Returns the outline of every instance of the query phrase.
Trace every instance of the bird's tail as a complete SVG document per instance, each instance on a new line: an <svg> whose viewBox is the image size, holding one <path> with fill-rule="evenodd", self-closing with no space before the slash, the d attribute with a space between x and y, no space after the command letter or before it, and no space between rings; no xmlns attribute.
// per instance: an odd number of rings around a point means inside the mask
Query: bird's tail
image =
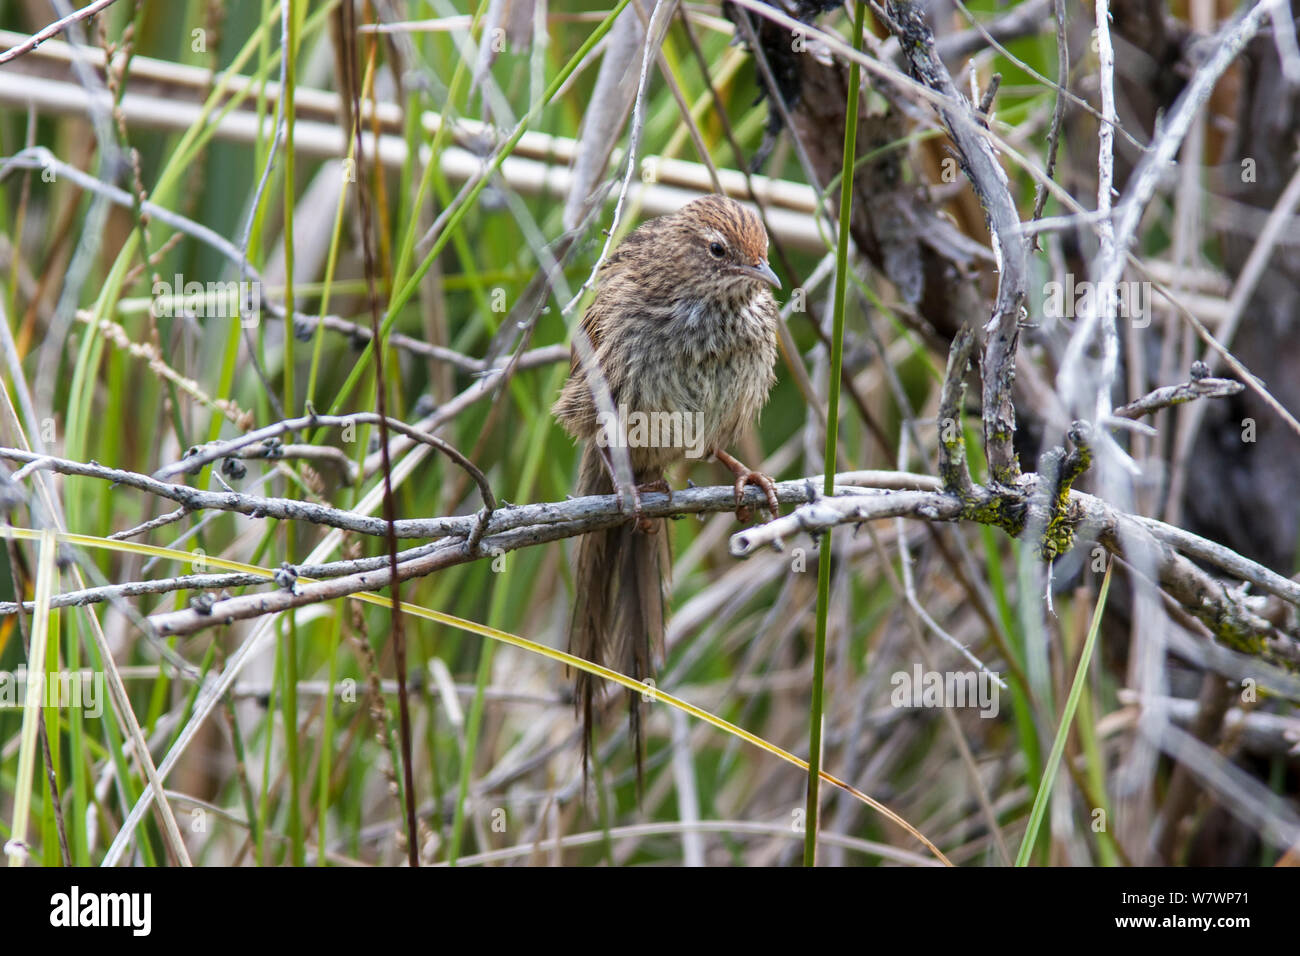
<svg viewBox="0 0 1300 956"><path fill-rule="evenodd" d="M669 562L666 521L654 518L650 533L631 520L610 528L585 534L579 541L575 583L575 600L569 640L569 653L612 668L640 681L652 675L655 660L663 660L665 615L663 585ZM612 479L595 443L589 442L584 451L578 488L578 495L614 494ZM575 705L583 720L583 768L586 775L599 677L579 671L575 686ZM639 791L642 771L641 693L629 691L629 727L635 752ZM660 475L636 475L638 485L654 481Z"/></svg>

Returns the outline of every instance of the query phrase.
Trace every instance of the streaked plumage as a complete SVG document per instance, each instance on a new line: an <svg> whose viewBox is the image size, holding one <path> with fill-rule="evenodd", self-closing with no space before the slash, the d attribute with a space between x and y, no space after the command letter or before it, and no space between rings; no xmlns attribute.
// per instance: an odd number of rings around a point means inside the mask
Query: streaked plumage
<svg viewBox="0 0 1300 956"><path fill-rule="evenodd" d="M777 306L769 285L780 285L767 264L768 235L758 215L731 199L710 195L691 202L676 213L647 222L626 237L600 268L597 293L580 324L590 344L593 363L608 387L613 407L641 413L676 412L701 415L705 452L724 450L758 414L775 379ZM579 544L575 604L569 644L570 652L642 680L653 673L653 656L662 659L664 627L663 584L670 554L663 520L629 523L584 536ZM585 443L577 494L611 494L615 488L596 442L598 407L575 345L571 373L553 410L569 434ZM683 447L627 448L636 485L662 481L665 468L686 456ZM576 703L584 722L583 761L586 766L597 680L580 672L576 684ZM640 697L629 693L630 723L640 771Z"/></svg>

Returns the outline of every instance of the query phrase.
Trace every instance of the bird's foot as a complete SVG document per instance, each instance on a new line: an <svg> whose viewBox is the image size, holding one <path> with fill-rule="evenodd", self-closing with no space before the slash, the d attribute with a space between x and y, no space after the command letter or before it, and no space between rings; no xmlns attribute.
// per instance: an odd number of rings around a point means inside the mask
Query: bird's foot
<svg viewBox="0 0 1300 956"><path fill-rule="evenodd" d="M662 493L667 495L670 505L672 500L672 489L666 479L660 478L636 486L637 498L639 504L639 495L643 493ZM648 534L657 533L659 526L658 522L653 519L641 516L638 509L637 518L637 529Z"/></svg>
<svg viewBox="0 0 1300 956"><path fill-rule="evenodd" d="M673 491L671 486L666 479L661 478L638 485L638 491L641 493L661 493L667 495L670 504L672 503Z"/></svg>
<svg viewBox="0 0 1300 956"><path fill-rule="evenodd" d="M773 519L779 517L779 505L774 481L766 474L750 469L725 451L717 450L714 456L736 475L735 494L737 507L736 514L738 521L748 524L754 516L749 506L744 504L745 489L747 485L752 484L762 489L766 498L766 506Z"/></svg>
<svg viewBox="0 0 1300 956"><path fill-rule="evenodd" d="M662 493L667 495L671 504L672 496L672 488L663 478L637 485L633 484L617 487L616 493L618 497L620 510L629 513L625 503L629 498L631 502L630 516L635 523L637 530L647 534L653 534L658 531L659 525L656 519L645 516L642 512L641 493Z"/></svg>
<svg viewBox="0 0 1300 956"><path fill-rule="evenodd" d="M616 482L615 491L620 511L628 515L640 528L645 519L642 514L642 506L638 487L632 483L626 485ZM628 506L629 499L631 504L630 510Z"/></svg>

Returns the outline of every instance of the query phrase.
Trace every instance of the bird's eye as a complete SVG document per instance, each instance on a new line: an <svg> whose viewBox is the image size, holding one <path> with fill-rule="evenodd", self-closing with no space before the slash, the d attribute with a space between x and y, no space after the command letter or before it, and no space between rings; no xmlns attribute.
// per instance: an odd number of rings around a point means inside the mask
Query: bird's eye
<svg viewBox="0 0 1300 956"><path fill-rule="evenodd" d="M725 248L721 242L715 241L709 245L709 250L713 257L720 259L724 257L726 252Z"/></svg>

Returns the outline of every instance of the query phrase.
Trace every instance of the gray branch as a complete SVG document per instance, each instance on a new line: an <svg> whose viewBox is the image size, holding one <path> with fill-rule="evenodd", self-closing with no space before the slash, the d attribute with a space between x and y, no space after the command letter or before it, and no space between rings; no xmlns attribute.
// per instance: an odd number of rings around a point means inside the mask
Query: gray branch
<svg viewBox="0 0 1300 956"><path fill-rule="evenodd" d="M983 207L993 240L998 272L998 287L993 313L983 330L985 335L981 367L984 436L990 472L996 484L1012 486L1020 474L1013 443L1015 415L1011 397L1023 299L1027 289L1027 244L1005 173L974 109L953 83L946 67L936 54L935 37L917 0L894 0L887 5L903 51L920 81L944 97L945 105L939 107L940 117L958 151L961 165Z"/></svg>
<svg viewBox="0 0 1300 956"><path fill-rule="evenodd" d="M1218 580L1191 561L1188 556L1209 563L1300 608L1300 585L1215 543L1162 522L1120 512L1094 496L1070 490L1065 518L1080 541L1095 541L1121 559L1137 544L1155 557L1154 568L1159 585L1185 609L1208 627L1217 640L1234 649L1258 656L1293 672L1300 671L1300 639L1282 630L1261 615L1262 600ZM1035 497L1053 492L1046 478L1038 475L1023 475L1016 488L994 491L980 487L963 497L943 492L881 492L861 496L816 500L770 523L732 535L731 554L742 557L803 531L815 535L839 525L899 516L931 521L973 521L1000 526L1018 538L1026 527L1025 518Z"/></svg>
<svg viewBox="0 0 1300 956"><path fill-rule="evenodd" d="M1237 394L1244 390L1245 385L1235 380L1195 376L1189 381L1179 385L1162 387L1135 401L1115 409L1112 413L1114 417L1134 420L1154 413L1164 408L1182 404L1201 398L1221 398Z"/></svg>
<svg viewBox="0 0 1300 956"><path fill-rule="evenodd" d="M1122 559L1128 542L1139 541L1155 555L1158 584L1228 646L1300 671L1300 642L1262 617L1259 599L1214 578L1188 558L1206 562L1300 608L1300 585L1203 538L1152 519L1123 514L1094 496L1070 490L1063 520L1077 540L1094 540ZM949 493L931 476L884 472L853 472L837 475L834 496L819 494L820 475L776 484L778 501L798 506L790 514L732 536L731 553L742 557L801 533L817 534L837 525L900 517L929 521L971 521L995 525L1020 537L1032 502L1048 480L1039 475L1023 475L1016 487L994 490L973 486L963 495ZM524 505L504 504L489 514L397 521L398 537L431 539L429 543L399 554L398 580L408 580L456 565L617 525L629 519L617 495L607 495ZM190 634L202 629L388 586L392 577L385 557L300 567L275 591L205 600L188 610L153 616L148 622L160 634ZM234 492L211 493L162 482L141 474L1 448L0 458L28 462L28 466L111 481L175 499L194 511L205 507L298 520L383 536L384 521L305 502L244 495ZM173 590L230 588L270 583L263 574L186 575L157 582L136 582L55 596L54 605L61 607ZM646 518L729 512L736 507L733 486L721 485L642 495L641 508ZM762 501L761 489L748 487L743 502L756 508ZM0 604L0 614L15 612L17 604Z"/></svg>

